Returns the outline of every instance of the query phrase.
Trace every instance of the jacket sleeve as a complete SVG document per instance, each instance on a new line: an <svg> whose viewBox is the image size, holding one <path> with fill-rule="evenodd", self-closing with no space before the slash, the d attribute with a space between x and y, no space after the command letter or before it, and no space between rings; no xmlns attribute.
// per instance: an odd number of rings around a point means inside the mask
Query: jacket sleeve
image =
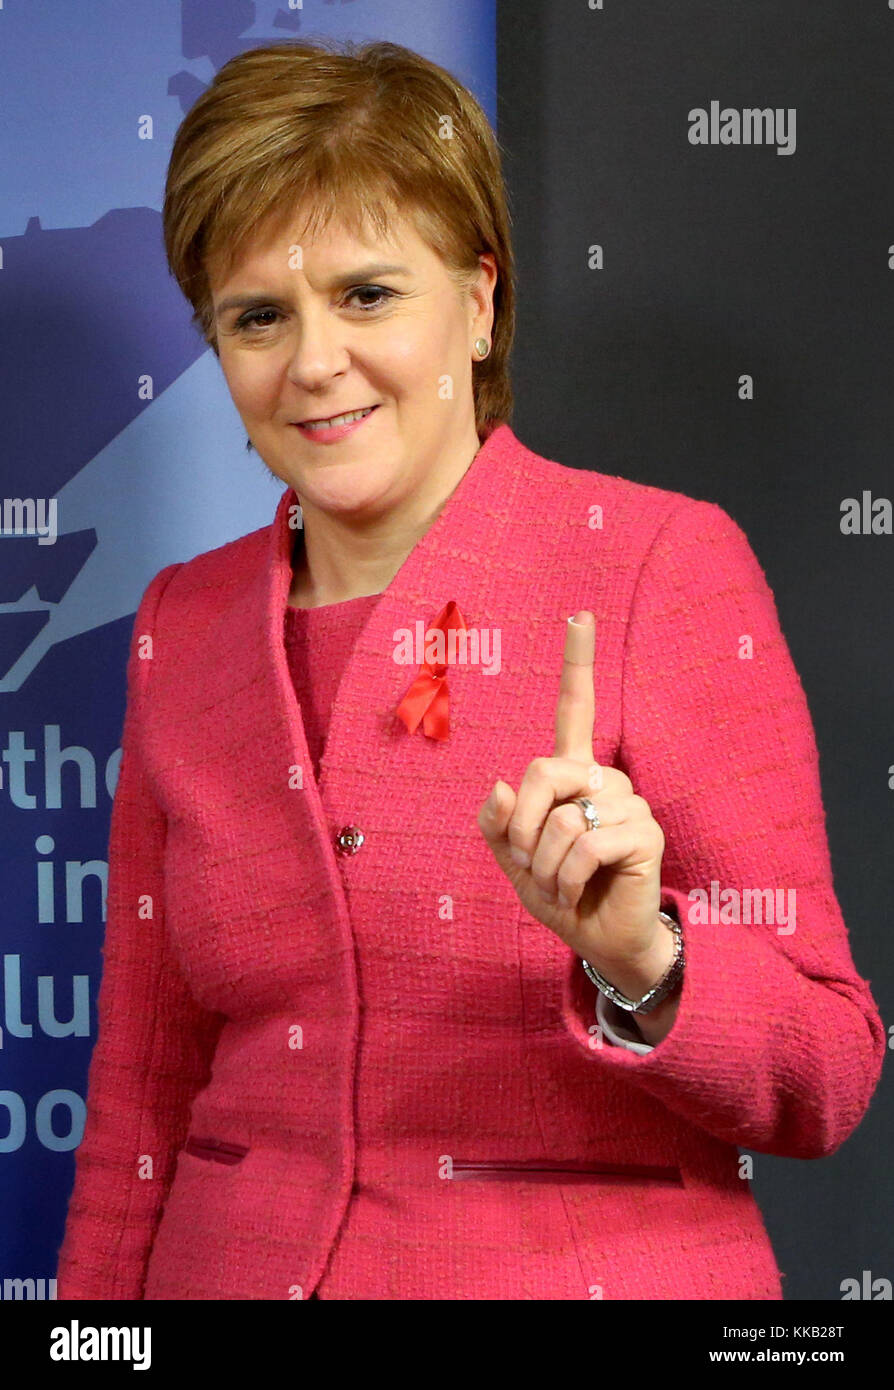
<svg viewBox="0 0 894 1390"><path fill-rule="evenodd" d="M565 1023L597 1066L612 1067L668 1108L722 1141L782 1156L809 1158L833 1154L861 1121L881 1075L886 1034L867 982L856 972L833 883L815 740L807 702L780 627L772 592L743 532L719 506L687 498L663 523L641 568L630 616L623 677L623 723L619 762L665 832L661 893L674 904L682 924L686 965L676 1018L668 1034L646 1054L616 1047L594 1048L590 1029L596 992L575 955L569 966L563 1003Z"/></svg>
<svg viewBox="0 0 894 1390"><path fill-rule="evenodd" d="M222 1016L203 1011L191 997L165 940L164 875L165 819L150 790L141 754L142 712L151 687L151 671L161 638L153 634L158 603L178 564L159 571L146 590L135 619L129 657L122 753L110 824L108 904L98 1005L98 1033L89 1066L84 1134L75 1155L75 1176L57 1268L58 1299L140 1299L151 1247L187 1128L192 1099L207 1079ZM153 659L140 659L140 644L148 635L154 639Z"/></svg>

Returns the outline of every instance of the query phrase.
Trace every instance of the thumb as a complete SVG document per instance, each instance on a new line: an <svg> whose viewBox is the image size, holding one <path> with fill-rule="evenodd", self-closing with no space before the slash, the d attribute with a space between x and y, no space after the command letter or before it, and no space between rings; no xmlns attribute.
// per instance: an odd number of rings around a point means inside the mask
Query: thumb
<svg viewBox="0 0 894 1390"><path fill-rule="evenodd" d="M495 784L490 795L480 809L478 817L478 825L488 843L496 850L497 844L501 843L507 854L509 846L505 838L507 828L516 804L516 796L512 787L499 779Z"/></svg>

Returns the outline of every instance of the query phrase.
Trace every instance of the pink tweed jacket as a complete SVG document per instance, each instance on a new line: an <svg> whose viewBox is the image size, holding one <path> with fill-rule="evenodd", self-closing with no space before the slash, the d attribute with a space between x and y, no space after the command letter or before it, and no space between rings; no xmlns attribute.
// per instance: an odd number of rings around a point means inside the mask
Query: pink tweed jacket
<svg viewBox="0 0 894 1390"><path fill-rule="evenodd" d="M782 1278L748 1182L740 1176L738 1148L809 1159L834 1153L863 1117L880 1075L886 1036L867 982L856 973L832 880L811 719L763 573L740 528L716 505L538 457L503 424L487 440L437 518L371 610L339 686L317 783L282 644L296 497L287 489L271 526L160 572L147 588L134 623L121 770L113 809L104 967L84 1129L57 1275L60 1299L627 1299L780 1299ZM666 833L663 886L683 925L688 963L677 1017L666 1039L643 1054L609 1044L595 1023L595 993L576 955L523 909L476 827L477 810L498 776L517 786L531 758L551 753L565 619L581 606L597 614L595 758L624 768ZM419 668L396 662L397 633L431 621L453 599L470 629L500 630L500 672L458 663L448 670L449 738L410 734L395 712Z"/></svg>

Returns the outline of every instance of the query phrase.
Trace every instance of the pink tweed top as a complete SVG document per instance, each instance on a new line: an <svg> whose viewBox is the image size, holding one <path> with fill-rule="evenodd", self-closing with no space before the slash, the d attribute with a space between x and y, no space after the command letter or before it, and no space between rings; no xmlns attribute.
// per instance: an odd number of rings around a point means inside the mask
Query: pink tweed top
<svg viewBox="0 0 894 1390"><path fill-rule="evenodd" d="M56 1279L59 1299L781 1299L782 1277L738 1149L811 1161L836 1152L863 1119L881 1074L888 1038L869 986L857 969L833 884L811 718L764 573L741 528L717 505L542 457L502 424L485 441L444 506L378 599L294 617L286 613L298 498L286 488L269 526L159 572L147 587L134 622L122 756L112 818L104 964L83 1134ZM567 616L582 607L596 613L594 761L623 768L666 835L661 892L683 926L687 966L671 1031L645 1051L608 1044L594 1017L597 994L575 953L525 910L478 829L477 812L498 777L517 787L530 761L551 751ZM409 731L396 713L419 669L405 641L454 602L471 632L500 643L499 668L475 659L449 667L449 737ZM337 643L306 670L307 728L290 669L283 624L305 621Z"/></svg>
<svg viewBox="0 0 894 1390"><path fill-rule="evenodd" d="M319 769L331 712L340 680L365 621L380 596L375 594L309 609L286 606L284 624L284 636L290 672L301 711L315 777L319 777Z"/></svg>

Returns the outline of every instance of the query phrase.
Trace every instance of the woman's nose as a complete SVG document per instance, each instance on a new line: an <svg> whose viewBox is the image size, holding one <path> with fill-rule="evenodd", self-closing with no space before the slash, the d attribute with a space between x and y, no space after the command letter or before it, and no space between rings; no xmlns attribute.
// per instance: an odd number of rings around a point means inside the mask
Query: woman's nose
<svg viewBox="0 0 894 1390"><path fill-rule="evenodd" d="M293 344L287 373L291 382L309 391L320 387L332 376L344 370L348 363L344 326L324 306L305 306L295 327Z"/></svg>

